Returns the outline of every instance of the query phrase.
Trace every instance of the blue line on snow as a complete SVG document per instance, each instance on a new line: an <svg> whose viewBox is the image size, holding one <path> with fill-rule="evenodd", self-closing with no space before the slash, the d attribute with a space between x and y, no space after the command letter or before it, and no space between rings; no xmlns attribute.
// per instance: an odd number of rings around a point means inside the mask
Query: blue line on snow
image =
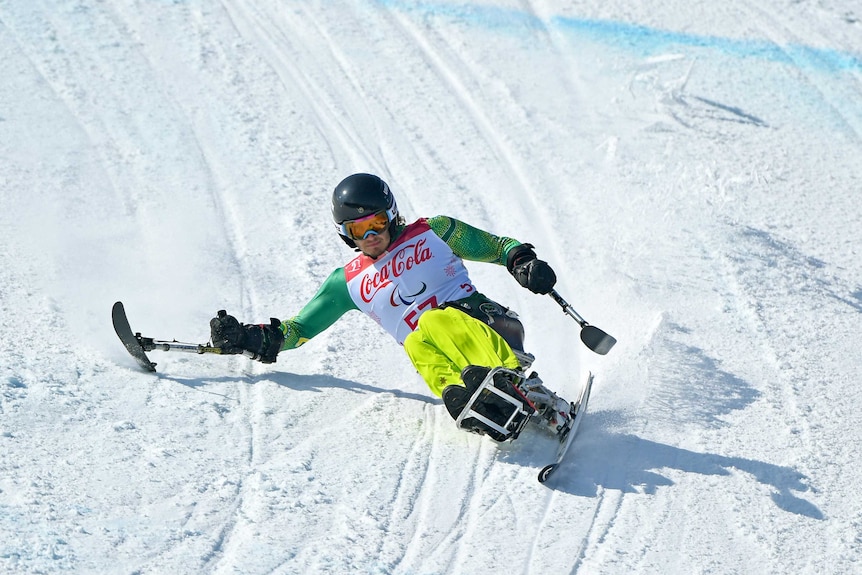
<svg viewBox="0 0 862 575"><path fill-rule="evenodd" d="M830 49L824 49L795 44L779 45L766 40L750 39L736 39L713 36L707 36L668 31L638 25L612 21L556 17L551 20L551 25L598 42L609 42L619 47L626 47L646 53L651 53L676 46L711 48L728 55L743 58L756 58L826 71L862 71L862 57L846 52Z"/></svg>
<svg viewBox="0 0 862 575"><path fill-rule="evenodd" d="M472 4L402 0L375 0L376 4L406 12L413 12L428 16L439 16L453 18L463 23L489 29L506 30L512 32L551 28L599 43L636 51L646 55L678 47L691 47L712 49L733 57L742 58L755 58L829 72L862 71L862 55L826 48L816 48L798 44L778 45L767 40L751 39L737 39L677 32L610 20L584 19L557 16L545 21L530 13L516 9Z"/></svg>

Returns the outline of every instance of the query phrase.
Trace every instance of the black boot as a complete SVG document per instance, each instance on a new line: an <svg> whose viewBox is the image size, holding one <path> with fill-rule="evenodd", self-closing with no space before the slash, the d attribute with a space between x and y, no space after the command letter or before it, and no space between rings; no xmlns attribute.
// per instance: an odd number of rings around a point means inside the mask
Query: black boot
<svg viewBox="0 0 862 575"><path fill-rule="evenodd" d="M461 379L464 385L454 384L450 385L443 389L442 398L447 409L453 419L457 419L472 395L484 380L490 370L489 367L471 365L464 368L461 373Z"/></svg>
<svg viewBox="0 0 862 575"><path fill-rule="evenodd" d="M461 379L467 389L473 392L479 387L487 376L491 368L483 366L472 365L468 365L461 371ZM495 380L502 374L499 374L495 378Z"/></svg>

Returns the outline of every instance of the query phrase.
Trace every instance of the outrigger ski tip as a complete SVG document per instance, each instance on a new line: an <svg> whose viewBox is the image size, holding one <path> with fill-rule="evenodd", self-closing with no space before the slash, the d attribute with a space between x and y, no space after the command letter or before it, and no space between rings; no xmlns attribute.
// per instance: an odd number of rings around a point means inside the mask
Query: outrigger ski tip
<svg viewBox="0 0 862 575"><path fill-rule="evenodd" d="M618 342L615 338L597 327L590 324L574 310L570 304L555 290L551 290L548 294L553 299L560 305L564 313L573 318L581 327L580 339L590 350L600 355L606 355L613 347Z"/></svg>
<svg viewBox="0 0 862 575"><path fill-rule="evenodd" d="M150 361L145 352L140 333L133 333L127 318L122 302L118 301L113 305L112 312L112 320L115 331L126 349L142 368L149 372L155 372L156 363Z"/></svg>

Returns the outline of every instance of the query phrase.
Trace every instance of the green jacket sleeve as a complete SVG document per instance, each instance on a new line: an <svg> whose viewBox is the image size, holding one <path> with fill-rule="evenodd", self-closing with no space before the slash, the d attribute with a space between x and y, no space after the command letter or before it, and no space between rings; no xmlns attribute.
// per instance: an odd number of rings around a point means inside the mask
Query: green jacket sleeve
<svg viewBox="0 0 862 575"><path fill-rule="evenodd" d="M285 338L281 350L297 348L332 325L343 315L348 311L358 309L351 298L347 287L344 269L339 267L329 275L313 298L307 303L295 317L282 322L280 326Z"/></svg>
<svg viewBox="0 0 862 575"><path fill-rule="evenodd" d="M436 216L426 219L429 225L436 235L445 241L456 255L466 260L494 263L506 266L508 251L522 243L510 237L498 236L469 225L456 219L446 216Z"/></svg>

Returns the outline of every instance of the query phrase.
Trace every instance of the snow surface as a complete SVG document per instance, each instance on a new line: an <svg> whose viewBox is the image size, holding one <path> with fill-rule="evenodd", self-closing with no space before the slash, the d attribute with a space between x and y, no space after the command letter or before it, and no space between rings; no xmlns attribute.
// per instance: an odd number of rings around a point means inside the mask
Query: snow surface
<svg viewBox="0 0 862 575"><path fill-rule="evenodd" d="M862 574L862 390L862 201L862 10L852 0L537 1L0 0L0 573L325 573ZM204 342L213 313L224 307L245 322L292 316L331 271L351 256L329 223L328 193L341 178L358 170L387 178L408 218L446 214L532 244L558 270L560 291L586 319L619 338L608 357L592 355L577 341L577 325L551 300L522 290L501 267L470 265L480 290L519 311L544 381L569 397L585 369L598 373L590 409L571 457L547 487L534 480L550 448L538 431L504 446L458 431L394 342L358 312L270 367L241 358L152 352L158 374L142 373L114 337L108 314L114 301L123 299L134 329L154 338Z"/></svg>

